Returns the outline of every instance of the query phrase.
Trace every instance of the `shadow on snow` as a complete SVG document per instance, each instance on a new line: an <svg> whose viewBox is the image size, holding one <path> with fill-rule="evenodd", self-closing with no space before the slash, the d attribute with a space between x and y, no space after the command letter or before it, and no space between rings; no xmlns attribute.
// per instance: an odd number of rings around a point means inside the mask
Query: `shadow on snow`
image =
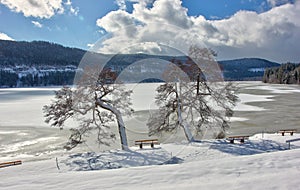
<svg viewBox="0 0 300 190"><path fill-rule="evenodd" d="M66 160L60 161L70 168L70 170L80 171L95 170L100 170L113 169L133 167L140 166L154 165L173 164L181 163L182 159L175 157L171 157L170 153L161 149L160 150L154 149L149 150L145 150L131 151L123 151L119 150L103 152L98 154L94 152L81 153L70 155Z"/></svg>
<svg viewBox="0 0 300 190"><path fill-rule="evenodd" d="M80 171L113 169L133 167L141 166L154 165L177 164L184 162L185 160L182 158L172 156L171 153L161 148L156 148L152 149L147 149L132 151L114 150L98 153L92 152L84 153L80 153L71 155L66 159L60 162L64 164L71 170ZM239 143L232 144L225 140L216 140L214 141L202 141L190 143L188 146L193 146L194 148L190 154L192 154L194 150L196 153L201 147L205 149L205 146L209 150L215 150L232 155L238 156L245 155L251 155L277 151L288 150L288 145L284 143L280 143L275 141L269 140L252 140L246 141L243 144ZM291 148L300 148L299 146L291 145Z"/></svg>
<svg viewBox="0 0 300 190"><path fill-rule="evenodd" d="M245 143L238 143L232 144L224 140L218 140L214 142L213 141L211 147L210 145L210 149L215 149L220 151L226 153L234 155L251 155L269 152L279 151L283 150L287 150L288 148L287 144L274 141L270 140L261 140L245 141Z"/></svg>

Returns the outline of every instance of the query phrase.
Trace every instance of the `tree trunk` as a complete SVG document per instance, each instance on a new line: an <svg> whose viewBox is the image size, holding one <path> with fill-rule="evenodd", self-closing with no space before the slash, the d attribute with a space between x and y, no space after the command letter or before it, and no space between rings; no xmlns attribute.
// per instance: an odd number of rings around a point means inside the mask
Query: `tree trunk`
<svg viewBox="0 0 300 190"><path fill-rule="evenodd" d="M175 89L177 93L177 112L179 125L183 127L184 133L186 137L189 142L193 142L194 140L193 136L192 135L188 125L184 123L182 118L181 103L181 92L180 81L179 84L179 91L178 93L177 83L175 83Z"/></svg>
<svg viewBox="0 0 300 190"><path fill-rule="evenodd" d="M200 89L200 72L197 77L197 95L199 95Z"/></svg>
<svg viewBox="0 0 300 190"><path fill-rule="evenodd" d="M116 110L116 114L114 111L114 113L117 119L118 126L120 138L121 142L122 150L128 150L128 145L126 132L125 125L124 123L120 112Z"/></svg>
<svg viewBox="0 0 300 190"><path fill-rule="evenodd" d="M125 127L125 125L122 118L120 111L119 111L115 108L112 106L107 104L100 100L98 100L97 103L103 108L111 112L115 115L117 120L119 133L121 142L122 150L128 150L128 145L126 132Z"/></svg>

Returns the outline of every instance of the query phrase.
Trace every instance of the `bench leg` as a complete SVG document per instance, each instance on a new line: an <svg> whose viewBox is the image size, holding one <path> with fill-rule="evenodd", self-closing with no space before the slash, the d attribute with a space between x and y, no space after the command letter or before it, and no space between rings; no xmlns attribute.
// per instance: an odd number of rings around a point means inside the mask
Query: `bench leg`
<svg viewBox="0 0 300 190"><path fill-rule="evenodd" d="M234 139L230 139L230 143L234 144Z"/></svg>
<svg viewBox="0 0 300 190"><path fill-rule="evenodd" d="M290 135L293 136L293 132L291 132Z"/></svg>
<svg viewBox="0 0 300 190"><path fill-rule="evenodd" d="M151 148L154 148L154 143L151 143Z"/></svg>
<svg viewBox="0 0 300 190"><path fill-rule="evenodd" d="M284 132L282 132L282 136L284 136Z"/></svg>
<svg viewBox="0 0 300 190"><path fill-rule="evenodd" d="M242 143L244 143L244 138L243 138L239 141Z"/></svg>
<svg viewBox="0 0 300 190"><path fill-rule="evenodd" d="M142 142L140 145L140 149L142 149Z"/></svg>

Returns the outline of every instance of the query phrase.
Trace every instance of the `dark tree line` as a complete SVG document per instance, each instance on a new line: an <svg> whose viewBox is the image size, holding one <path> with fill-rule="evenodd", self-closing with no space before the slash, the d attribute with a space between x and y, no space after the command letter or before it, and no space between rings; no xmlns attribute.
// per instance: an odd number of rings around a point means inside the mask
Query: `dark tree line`
<svg viewBox="0 0 300 190"><path fill-rule="evenodd" d="M22 76L19 77L18 74L1 70L0 71L0 87L23 87L44 86L51 86L56 85L54 86L68 85L72 85L74 80L75 72L73 71L62 71L64 72L59 71L51 72L43 74L44 75L38 74L29 74Z"/></svg>
<svg viewBox="0 0 300 190"><path fill-rule="evenodd" d="M300 64L286 63L287 64L283 64L279 67L266 69L264 73L263 80L264 83L269 83L288 84L300 84Z"/></svg>
<svg viewBox="0 0 300 190"><path fill-rule="evenodd" d="M46 74L42 76L40 76L37 74L30 74L20 78L20 82L19 86L30 86L28 87L35 86L46 86L57 85L55 86L62 85L69 85L73 84L74 76L75 76L75 72L67 72L69 71L61 72L57 71L55 72L51 72Z"/></svg>
<svg viewBox="0 0 300 190"><path fill-rule="evenodd" d="M8 71L0 70L0 87L16 87L17 85L18 79L19 79L17 74L15 73L13 73Z"/></svg>

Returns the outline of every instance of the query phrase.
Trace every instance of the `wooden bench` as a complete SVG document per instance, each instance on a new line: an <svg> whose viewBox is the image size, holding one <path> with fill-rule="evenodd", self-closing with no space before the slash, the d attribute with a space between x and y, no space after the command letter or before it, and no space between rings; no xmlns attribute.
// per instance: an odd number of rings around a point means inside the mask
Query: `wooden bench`
<svg viewBox="0 0 300 190"><path fill-rule="evenodd" d="M245 139L249 139L249 136L243 136L239 135L241 136L233 136L227 137L227 140L229 140L229 142L233 144L234 142L234 140L240 140L240 143L244 143L245 141Z"/></svg>
<svg viewBox="0 0 300 190"><path fill-rule="evenodd" d="M149 145L150 144L152 149L153 147L154 149L154 144L159 144L158 139L149 139L147 140L139 140L135 141L135 145L139 145L140 149L144 148L143 147L143 145Z"/></svg>
<svg viewBox="0 0 300 190"><path fill-rule="evenodd" d="M22 163L22 161L21 160L17 160L17 161L6 162L0 163L0 168L12 166L17 165L21 165Z"/></svg>
<svg viewBox="0 0 300 190"><path fill-rule="evenodd" d="M293 134L298 130L294 129L286 129L284 130L280 130L277 132L282 134L283 137L285 134L286 133L290 133L291 136L293 136Z"/></svg>

